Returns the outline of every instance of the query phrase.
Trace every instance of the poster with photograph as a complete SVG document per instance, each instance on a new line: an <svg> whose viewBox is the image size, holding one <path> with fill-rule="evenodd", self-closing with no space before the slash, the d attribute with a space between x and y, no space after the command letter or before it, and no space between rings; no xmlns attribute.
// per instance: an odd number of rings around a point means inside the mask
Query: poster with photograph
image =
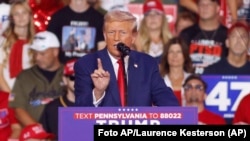
<svg viewBox="0 0 250 141"><path fill-rule="evenodd" d="M69 57L80 57L86 54L91 52L92 48L93 50L95 45L96 29L92 27L85 27L69 26L65 26L63 27L62 36L62 48L65 53L66 56Z"/></svg>

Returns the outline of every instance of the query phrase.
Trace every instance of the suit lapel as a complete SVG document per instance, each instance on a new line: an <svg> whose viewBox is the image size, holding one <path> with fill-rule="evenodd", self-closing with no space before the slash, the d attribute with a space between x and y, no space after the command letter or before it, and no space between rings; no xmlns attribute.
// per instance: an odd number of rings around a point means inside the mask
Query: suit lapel
<svg viewBox="0 0 250 141"><path fill-rule="evenodd" d="M134 98L136 93L135 89L139 87L139 86L137 82L136 83L138 76L139 73L137 72L138 70L138 66L139 68L137 58L133 51L130 52L128 67L128 84L127 93L128 105L133 105L133 102L134 104L136 99ZM134 95L131 95L132 94Z"/></svg>
<svg viewBox="0 0 250 141"><path fill-rule="evenodd" d="M110 57L109 57L107 49L105 47L105 49L100 52L99 51L99 56L102 62L103 68L104 70L109 72L110 74L110 82L108 87L106 93L111 95L114 103L116 104L114 105L121 105L120 102L120 100L118 88L116 76L114 70ZM111 102L110 100L109 102Z"/></svg>

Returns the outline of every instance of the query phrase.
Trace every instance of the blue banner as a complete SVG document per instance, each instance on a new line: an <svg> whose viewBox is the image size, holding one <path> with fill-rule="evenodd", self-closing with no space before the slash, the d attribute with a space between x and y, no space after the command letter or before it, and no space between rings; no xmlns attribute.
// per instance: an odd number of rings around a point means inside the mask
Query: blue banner
<svg viewBox="0 0 250 141"><path fill-rule="evenodd" d="M193 125L197 124L198 119L197 112L197 108L193 107L128 107L124 108L114 107L100 107L96 108L92 107L69 107L65 108L61 107L59 109L59 141L70 141L68 140L76 141L94 141L94 125L188 125L193 124Z"/></svg>
<svg viewBox="0 0 250 141"><path fill-rule="evenodd" d="M205 102L206 107L210 110L218 114L219 114L225 118L233 118L234 116L235 111L238 107L239 103L243 97L250 93L250 75L203 75L202 78L206 81L208 85L207 94L207 98Z"/></svg>

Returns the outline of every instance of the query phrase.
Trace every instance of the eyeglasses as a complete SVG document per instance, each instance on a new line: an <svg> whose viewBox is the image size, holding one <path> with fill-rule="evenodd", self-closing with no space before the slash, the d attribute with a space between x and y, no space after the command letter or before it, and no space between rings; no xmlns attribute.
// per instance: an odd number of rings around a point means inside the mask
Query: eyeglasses
<svg viewBox="0 0 250 141"><path fill-rule="evenodd" d="M197 85L193 86L188 84L184 86L184 90L188 91L192 89L194 89L200 91L204 90L204 87L201 85Z"/></svg>
<svg viewBox="0 0 250 141"><path fill-rule="evenodd" d="M72 81L76 80L75 79L75 76L71 75L66 75L66 77L67 77Z"/></svg>

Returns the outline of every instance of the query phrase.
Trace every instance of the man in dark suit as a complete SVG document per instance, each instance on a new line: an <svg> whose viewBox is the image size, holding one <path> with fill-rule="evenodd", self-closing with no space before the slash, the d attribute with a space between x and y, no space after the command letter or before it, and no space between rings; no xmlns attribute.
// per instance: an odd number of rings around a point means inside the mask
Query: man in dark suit
<svg viewBox="0 0 250 141"><path fill-rule="evenodd" d="M105 49L84 56L77 61L74 66L75 72L75 92L76 100L75 102L76 106L94 106L98 107L107 106L121 106L121 102L119 94L119 90L117 82L118 67L117 60L121 58L122 54L117 48L117 43L124 43L127 47L131 47L136 37L137 29L136 24L136 18L131 13L123 11L118 11L114 10L107 13L104 19L104 36L107 45ZM126 96L127 102L126 106L179 106L176 98L171 89L164 82L159 72L157 62L149 55L131 50L127 56L124 59L127 77L127 92Z"/></svg>

